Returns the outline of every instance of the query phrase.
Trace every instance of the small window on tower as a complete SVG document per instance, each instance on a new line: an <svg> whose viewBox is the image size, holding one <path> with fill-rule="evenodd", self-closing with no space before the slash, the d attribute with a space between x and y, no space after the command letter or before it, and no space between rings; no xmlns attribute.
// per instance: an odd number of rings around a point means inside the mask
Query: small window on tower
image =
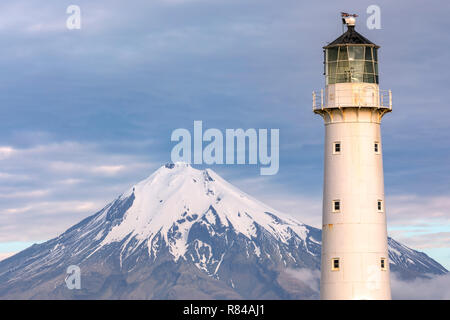
<svg viewBox="0 0 450 320"><path fill-rule="evenodd" d="M379 152L379 142L374 142L374 152L378 154Z"/></svg>
<svg viewBox="0 0 450 320"><path fill-rule="evenodd" d="M382 200L377 200L377 209L379 212L383 212L383 204Z"/></svg>
<svg viewBox="0 0 450 320"><path fill-rule="evenodd" d="M387 259L385 258L381 258L380 263L381 270L386 271L387 269Z"/></svg>
<svg viewBox="0 0 450 320"><path fill-rule="evenodd" d="M339 258L332 258L332 271L339 271L340 267L340 263Z"/></svg>
<svg viewBox="0 0 450 320"><path fill-rule="evenodd" d="M338 213L336 212L340 212L341 209L340 200L333 200L332 207L333 208L333 212Z"/></svg>
<svg viewBox="0 0 450 320"><path fill-rule="evenodd" d="M339 154L341 151L341 142L334 142L333 147L333 154Z"/></svg>

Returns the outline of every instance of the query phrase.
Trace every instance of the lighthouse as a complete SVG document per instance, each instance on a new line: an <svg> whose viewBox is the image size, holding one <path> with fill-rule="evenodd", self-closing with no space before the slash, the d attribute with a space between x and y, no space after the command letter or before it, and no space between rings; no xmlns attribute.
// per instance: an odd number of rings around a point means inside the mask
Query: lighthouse
<svg viewBox="0 0 450 320"><path fill-rule="evenodd" d="M378 55L379 46L371 42L355 30L356 15L342 13L343 21L347 28L346 32L324 47L325 89L313 93L313 112L322 116L325 125L324 178L323 197L321 274L320 291L321 299L391 299L388 251L381 136L380 127L382 117L392 110L392 91L379 90Z"/></svg>

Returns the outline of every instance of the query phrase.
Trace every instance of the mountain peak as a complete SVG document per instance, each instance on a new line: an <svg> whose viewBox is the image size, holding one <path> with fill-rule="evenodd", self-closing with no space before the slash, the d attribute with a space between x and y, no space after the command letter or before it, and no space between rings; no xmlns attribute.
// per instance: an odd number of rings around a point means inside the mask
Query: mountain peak
<svg viewBox="0 0 450 320"><path fill-rule="evenodd" d="M190 167L192 166L188 163L184 162L177 162L173 163L167 163L162 167L160 168L166 168L170 169L177 168L185 168Z"/></svg>
<svg viewBox="0 0 450 320"><path fill-rule="evenodd" d="M305 226L280 213L246 194L223 179L211 169L200 170L195 169L186 163L178 162L173 164L167 164L163 166L146 179L137 184L120 198L124 200L133 196L133 202L126 212L103 240L102 245L125 241L125 245L133 238L136 243L136 247L145 242L150 249L153 240L161 238L169 245L170 251L176 258L184 255L185 251L187 238L192 225L201 220L230 228L249 239L256 236L256 229L261 228L278 239L285 242L293 231L305 237ZM177 236L173 239L169 235L175 232Z"/></svg>

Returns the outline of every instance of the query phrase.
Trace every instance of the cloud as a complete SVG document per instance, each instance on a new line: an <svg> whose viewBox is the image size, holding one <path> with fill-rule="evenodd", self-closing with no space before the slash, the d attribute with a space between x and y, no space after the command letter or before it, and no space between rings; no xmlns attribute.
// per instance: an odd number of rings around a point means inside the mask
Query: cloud
<svg viewBox="0 0 450 320"><path fill-rule="evenodd" d="M76 175L75 180L80 182L80 175L91 177L98 175L114 176L120 173L129 173L130 171L147 168L153 164L147 161L139 160L139 156L128 155L120 153L108 152L102 149L102 145L91 143L82 143L71 141L64 141L62 142L50 142L46 144L39 144L24 148L18 148L4 147L0 150L5 155L2 160L2 169L9 172L0 172L0 179L21 179L28 176L20 172L24 169L39 169L40 172L46 172L50 174L63 176L72 175Z"/></svg>
<svg viewBox="0 0 450 320"><path fill-rule="evenodd" d="M122 165L95 165L87 163L79 163L67 161L55 161L49 163L49 169L59 173L83 173L85 174L90 173L95 176L96 175L100 175L113 176L131 169L134 167L141 165L144 167L145 165L144 163L138 164L137 163L133 164L129 167Z"/></svg>
<svg viewBox="0 0 450 320"><path fill-rule="evenodd" d="M84 181L83 179L73 178L69 178L65 179L59 180L55 182L56 184L69 185L74 185L82 183Z"/></svg>
<svg viewBox="0 0 450 320"><path fill-rule="evenodd" d="M50 190L32 190L30 191L16 191L5 193L0 193L0 199L3 198L31 198L42 197L48 195L50 192Z"/></svg>
<svg viewBox="0 0 450 320"><path fill-rule="evenodd" d="M121 165L111 165L107 166L99 166L92 168L93 172L98 172L103 173L109 175L113 175L125 170L126 168L125 166Z"/></svg>
<svg viewBox="0 0 450 320"><path fill-rule="evenodd" d="M286 271L289 275L298 280L299 280L310 287L314 292L319 293L320 291L320 270L314 270L303 268L301 269L287 269Z"/></svg>
<svg viewBox="0 0 450 320"><path fill-rule="evenodd" d="M430 276L430 278L417 278L413 280L402 280L398 278L395 272L391 272L391 290L393 299L402 300L450 300L450 274L435 276ZM287 273L294 278L308 285L311 289L317 293L320 291L320 270L300 269L288 269Z"/></svg>
<svg viewBox="0 0 450 320"><path fill-rule="evenodd" d="M101 145L93 143L82 143L74 141L64 141L60 142L49 141L19 147L15 146L1 149L9 155L0 159L0 201L0 242L19 241L33 241L52 238L89 215L93 214L134 184L149 175L162 164L153 161L150 155L130 155L126 152L120 152L124 145L128 148L148 148L149 144L121 141L117 142L118 151L107 149L115 144L111 141Z"/></svg>
<svg viewBox="0 0 450 320"><path fill-rule="evenodd" d="M414 280L403 281L398 278L395 273L391 272L391 287L393 299L412 300L450 300L450 273L444 275L434 276L429 279L418 278Z"/></svg>
<svg viewBox="0 0 450 320"><path fill-rule="evenodd" d="M11 147L7 146L0 146L0 160L4 159L12 155L15 151L16 150Z"/></svg>
<svg viewBox="0 0 450 320"><path fill-rule="evenodd" d="M401 195L389 196L387 198L388 219L389 223L398 224L405 224L406 221L408 225L417 224L423 224L424 221L428 221L431 219L434 221L445 221L450 223L450 216L449 212L450 204L450 195L432 196L427 196L412 194L405 194Z"/></svg>
<svg viewBox="0 0 450 320"><path fill-rule="evenodd" d="M0 252L0 261L5 259L15 254L17 252Z"/></svg>
<svg viewBox="0 0 450 320"><path fill-rule="evenodd" d="M63 201L55 199L50 199L49 201L43 202L34 202L29 200L26 205L3 208L0 211L0 242L4 243L13 241L24 242L47 240L59 235L71 226L99 210L107 204L107 199L94 201L77 201L73 200L67 201Z"/></svg>
<svg viewBox="0 0 450 320"><path fill-rule="evenodd" d="M417 235L403 236L400 235L399 239L407 241L409 245L418 249L441 248L446 248L450 249L450 232L434 232L436 233L427 232L428 230L427 228L423 228L420 233L417 231Z"/></svg>
<svg viewBox="0 0 450 320"><path fill-rule="evenodd" d="M23 174L14 174L2 172L0 172L0 183L8 183L20 181L24 181L29 180L28 176Z"/></svg>
<svg viewBox="0 0 450 320"><path fill-rule="evenodd" d="M43 35L60 35L68 32L66 25L66 21L69 16L66 10L70 3L61 3L57 4L49 2L44 2L37 0L22 1L18 0L10 3L2 3L0 14L0 32L19 35L34 36L39 37ZM84 3L81 5L82 11L82 21L92 29L98 30L98 28L106 23L111 16L105 8L108 4L98 5L93 5L82 0L79 0Z"/></svg>
<svg viewBox="0 0 450 320"><path fill-rule="evenodd" d="M397 240L408 246L424 251L431 256L436 259L448 269L450 265L450 257L444 253L450 251L450 217L449 209L450 203L450 195L430 195L400 194L402 195L388 196L386 200L387 217L389 234Z"/></svg>
<svg viewBox="0 0 450 320"><path fill-rule="evenodd" d="M47 202L35 202L30 205L19 207L9 208L2 210L3 213L10 214L15 214L31 212L33 211L42 214L52 214L75 213L80 212L87 213L91 212L92 213L101 206L107 204L84 201L49 201Z"/></svg>

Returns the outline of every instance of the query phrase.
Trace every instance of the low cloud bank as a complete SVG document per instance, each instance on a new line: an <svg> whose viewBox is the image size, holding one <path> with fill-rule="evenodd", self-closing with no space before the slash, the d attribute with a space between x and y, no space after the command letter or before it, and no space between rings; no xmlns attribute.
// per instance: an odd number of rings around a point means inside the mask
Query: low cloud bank
<svg viewBox="0 0 450 320"><path fill-rule="evenodd" d="M319 293L320 287L320 271L318 270L313 270L304 268L302 269L288 269L287 272L288 274L298 280L299 280L305 284L311 289L316 292Z"/></svg>
<svg viewBox="0 0 450 320"><path fill-rule="evenodd" d="M0 261L1 261L15 254L15 252L0 252Z"/></svg>
<svg viewBox="0 0 450 320"><path fill-rule="evenodd" d="M450 300L450 273L443 275L435 276L430 276L430 278L419 278L411 280L401 280L395 272L391 272L391 285L392 299L399 300ZM320 289L320 270L300 269L287 269L288 274L306 284L313 290L318 293Z"/></svg>
<svg viewBox="0 0 450 320"><path fill-rule="evenodd" d="M400 280L395 273L391 273L391 283L392 297L393 299L410 300L450 300L450 272L444 275L434 276L428 279L424 279L420 278L412 280Z"/></svg>

